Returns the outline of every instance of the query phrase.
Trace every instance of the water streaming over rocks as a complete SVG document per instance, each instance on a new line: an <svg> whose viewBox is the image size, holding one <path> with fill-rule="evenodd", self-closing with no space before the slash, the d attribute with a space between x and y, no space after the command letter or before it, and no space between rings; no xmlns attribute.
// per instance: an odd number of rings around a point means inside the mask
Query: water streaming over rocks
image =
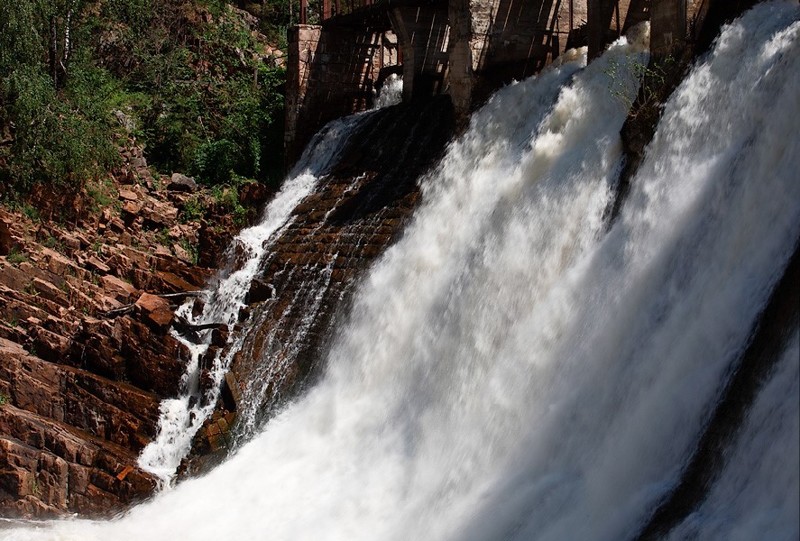
<svg viewBox="0 0 800 541"><path fill-rule="evenodd" d="M653 510L675 487L761 312L800 239L800 145L795 126L800 110L800 8L795 1L763 3L724 30L713 52L701 61L673 95L619 217L608 231L604 224L621 158L618 134L637 85L633 75L645 58L637 46L621 41L583 70L579 59L500 91L473 119L468 131L422 181L422 203L404 233L369 272L329 348L326 370L314 387L272 419L265 429L222 465L110 523L64 522L10 532L10 539L167 539L179 534L195 539L239 539L614 540L634 538ZM795 333L755 402L724 467L703 503L671 533L676 539L797 538L798 341Z"/></svg>
<svg viewBox="0 0 800 541"><path fill-rule="evenodd" d="M229 251L229 262L209 288L198 315L192 316L197 307L190 301L178 313L192 325L225 326L226 334L214 329L175 335L188 345L193 355L184 378L185 392L181 397L163 402L159 437L142 452L140 464L169 483L193 446L196 455L228 451L237 439L244 442L291 392L302 384L315 365L321 343L337 308L345 298L358 272L368 266L400 229L417 198L416 177L439 156L452 131L451 107L445 98L422 105L383 107L330 123L314 138L278 196L267 208L262 223L240 233ZM227 400L218 400L227 391ZM202 460L194 467L205 467Z"/></svg>
<svg viewBox="0 0 800 541"><path fill-rule="evenodd" d="M343 151L339 163L319 184L317 188L295 211L298 216L275 241L261 268L260 279L274 285L276 297L250 306L252 324L231 367L231 375L241 384L236 406L239 421L234 431L240 441L246 441L276 409L297 393L313 375L327 347L328 332L340 307L347 304L350 292L357 279L394 239L402 229L418 198L417 178L439 158L452 132L452 109L448 99L440 98L428 103L396 106L375 112L360 124Z"/></svg>
<svg viewBox="0 0 800 541"><path fill-rule="evenodd" d="M359 116L353 116L330 123L314 138L279 193L265 209L262 221L257 225L243 230L234 240L230 250L228 266L220 272L205 293L199 314L193 314L196 301L192 298L177 311L178 316L197 326L210 325L225 326L230 333L225 354L212 350L209 364L211 381L204 389L200 388L201 362L207 354L214 338L211 330L207 329L187 335L173 330L173 335L187 346L191 354L182 382L185 391L180 397L162 402L158 436L140 453L139 464L142 468L155 474L165 483L170 482L190 447L194 436L216 406L222 380L230 365L232 357L241 347L241 333L233 332L252 282L275 234L286 226L295 207L314 190L319 178L331 167L355 125L363 119Z"/></svg>

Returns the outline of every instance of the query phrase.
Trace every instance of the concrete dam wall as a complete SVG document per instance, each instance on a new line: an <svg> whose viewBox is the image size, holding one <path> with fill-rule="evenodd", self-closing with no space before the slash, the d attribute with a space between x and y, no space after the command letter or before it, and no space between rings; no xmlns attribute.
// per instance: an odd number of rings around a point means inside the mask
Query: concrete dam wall
<svg viewBox="0 0 800 541"><path fill-rule="evenodd" d="M390 0L374 3L367 0L348 11L327 9L319 25L302 24L290 29L285 142L289 163L293 163L316 131L330 120L368 109L387 77L394 73L403 75L403 98L406 102L436 95L448 95L452 99L457 121L462 126L469 112L485 101L494 90L514 80L520 80L537 73L570 48L588 46L590 59L599 55L606 45L633 26L647 20L651 21L651 48L655 55L669 55L674 48L699 37L708 11L720 10L714 0Z"/></svg>

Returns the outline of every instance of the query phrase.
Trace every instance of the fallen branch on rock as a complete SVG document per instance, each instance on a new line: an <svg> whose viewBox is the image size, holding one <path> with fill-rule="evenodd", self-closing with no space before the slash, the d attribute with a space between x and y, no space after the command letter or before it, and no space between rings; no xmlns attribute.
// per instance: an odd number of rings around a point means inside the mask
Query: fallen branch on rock
<svg viewBox="0 0 800 541"><path fill-rule="evenodd" d="M204 330L215 329L225 325L224 323L217 323L195 324L190 322L185 318L177 315L172 325L178 332L196 332Z"/></svg>
<svg viewBox="0 0 800 541"><path fill-rule="evenodd" d="M98 314L101 318L111 319L128 314L135 310L136 302ZM174 299L185 299L191 297L201 297L206 292L203 290L198 290L196 291L190 291L174 293L160 294L151 294L154 296L169 300ZM218 324L214 324L207 328L217 327Z"/></svg>
<svg viewBox="0 0 800 541"><path fill-rule="evenodd" d="M110 310L99 315L104 318L110 319L125 315L133 311L135 307L135 304L130 304L114 309Z"/></svg>

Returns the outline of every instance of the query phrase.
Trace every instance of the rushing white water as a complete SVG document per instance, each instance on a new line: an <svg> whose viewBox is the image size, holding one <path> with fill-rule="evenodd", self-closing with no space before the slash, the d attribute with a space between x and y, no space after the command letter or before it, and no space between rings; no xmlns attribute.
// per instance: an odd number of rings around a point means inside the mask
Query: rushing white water
<svg viewBox="0 0 800 541"><path fill-rule="evenodd" d="M796 329L789 344L751 411L726 459L727 463L705 502L669 535L671 541L687 540L720 541L748 541L756 539L768 539L772 541L796 541L800 536L800 482L800 388L800 329Z"/></svg>
<svg viewBox="0 0 800 541"><path fill-rule="evenodd" d="M402 102L403 86L403 77L396 74L391 74L386 79L380 91L375 98L373 106L373 109L377 109L398 104Z"/></svg>
<svg viewBox="0 0 800 541"><path fill-rule="evenodd" d="M292 211L315 187L318 180L334 162L349 133L361 118L353 116L329 123L311 142L280 191L266 208L260 224L242 230L234 240L234 255L230 256L229 266L214 279L205 295L202 312L196 317L192 315L194 300L189 300L176 313L195 325L213 324L226 325L232 332L244 303L245 297L273 238L287 225ZM220 385L233 357L241 346L242 336L231 332L229 339L230 343L224 355L215 357L211 372L213 383L206 397L199 394L200 360L210 347L211 331L201 331L198 335L199 340L192 341L176 332L172 334L188 348L190 356L182 381L183 393L178 397L161 402L157 437L143 449L138 462L141 467L159 477L165 485L169 484L190 448L193 437L214 409L219 393Z"/></svg>
<svg viewBox="0 0 800 541"><path fill-rule="evenodd" d="M633 537L653 507L675 483L759 312L800 236L800 141L795 128L800 108L800 7L794 1L762 4L724 31L713 53L695 68L670 101L619 218L606 233L603 217L611 202L620 153L618 134L636 85L630 74L644 57L623 41L582 71L569 62L536 78L504 89L474 117L470 129L423 184L424 200L403 238L385 254L358 292L352 313L330 353L327 373L315 388L270 422L265 431L207 476L188 481L111 523L63 522L8 533L9 539L168 539L179 535L194 539L359 540L618 540ZM763 512L756 520L779 540L795 533L794 514ZM746 522L747 508L735 518L715 513L720 533ZM732 492L721 480L708 505L724 504ZM762 502L758 480L746 483L749 498ZM750 420L768 417L760 398ZM784 461L793 449L781 448L774 456ZM796 377L781 368L773 378ZM774 397L784 409L798 407Z"/></svg>

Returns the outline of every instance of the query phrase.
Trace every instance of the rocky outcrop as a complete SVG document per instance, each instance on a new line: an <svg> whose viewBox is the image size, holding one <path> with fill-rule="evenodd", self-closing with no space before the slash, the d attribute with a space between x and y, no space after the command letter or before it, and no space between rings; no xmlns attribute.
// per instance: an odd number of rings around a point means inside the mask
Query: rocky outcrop
<svg viewBox="0 0 800 541"><path fill-rule="evenodd" d="M136 467L134 449L140 449L153 434L158 412L158 397L124 382L110 380L81 369L46 361L31 354L18 344L0 338L0 383L5 403L0 409L0 502L2 514L40 517L60 515L66 511L88 514L107 513L136 498L148 495L155 486L154 478Z"/></svg>
<svg viewBox="0 0 800 541"><path fill-rule="evenodd" d="M177 191L159 188L169 179L154 178L139 148L121 149L124 162L114 179L94 186L72 202L75 222L68 224L39 221L22 212L0 207L0 516L45 517L71 513L111 515L135 500L149 496L157 485L153 477L136 466L137 455L156 433L160 401L177 393L187 351L169 332L175 304L182 299L163 296L202 289L213 270L195 265L200 260L215 262L237 228L225 208L207 191ZM203 231L213 231L215 242L202 245ZM52 208L58 205L58 194L51 194ZM182 187L190 184L179 178Z"/></svg>

